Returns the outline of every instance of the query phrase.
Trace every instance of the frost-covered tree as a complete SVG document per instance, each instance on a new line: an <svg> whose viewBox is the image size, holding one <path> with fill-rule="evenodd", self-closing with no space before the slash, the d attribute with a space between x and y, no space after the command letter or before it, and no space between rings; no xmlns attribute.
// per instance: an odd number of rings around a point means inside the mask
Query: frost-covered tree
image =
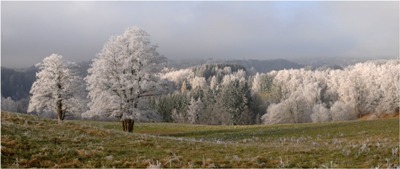
<svg viewBox="0 0 400 169"><path fill-rule="evenodd" d="M289 106L287 106L287 102L286 100L282 102L277 104L273 104L268 107L267 111L268 112L261 117L261 118L264 124L270 124L289 123L293 123L295 122L293 116L290 112Z"/></svg>
<svg viewBox="0 0 400 169"><path fill-rule="evenodd" d="M247 112L250 99L250 91L248 85L239 79L234 78L230 77L224 77L225 83L221 90L217 99L217 103L220 107L220 110L225 112L229 114L230 119L230 124L236 125L241 124L242 124L242 117L244 112ZM229 76L231 75L226 75Z"/></svg>
<svg viewBox="0 0 400 169"><path fill-rule="evenodd" d="M352 120L357 118L358 113L352 110L354 109L351 104L340 102L342 101L337 101L339 102L335 102L331 108L331 113L332 119L333 121L337 121Z"/></svg>
<svg viewBox="0 0 400 169"><path fill-rule="evenodd" d="M272 76L268 74L261 73L256 73L252 81L252 89L251 87L252 94L262 92L266 92L271 93L274 88L276 88L277 87L273 85L273 76Z"/></svg>
<svg viewBox="0 0 400 169"><path fill-rule="evenodd" d="M113 37L106 43L101 52L97 55L88 71L88 75L85 79L87 83L88 87L90 101L89 106L90 110L84 115L89 116L101 115L99 116L114 116L122 121L124 131L132 132L134 123L135 114L143 111L138 111L139 107L139 100L144 97L153 95L162 90L161 80L157 74L163 67L164 58L160 56L156 49L158 47L150 43L150 35L143 29L136 27L129 27L122 35Z"/></svg>
<svg viewBox="0 0 400 169"><path fill-rule="evenodd" d="M204 77L193 77L195 78L191 79L190 84L193 90L194 89L198 89L196 88L200 89L205 88L207 85L206 81Z"/></svg>
<svg viewBox="0 0 400 169"><path fill-rule="evenodd" d="M328 109L322 104L317 104L313 106L311 117L312 122L328 122L332 120L331 114L330 113Z"/></svg>
<svg viewBox="0 0 400 169"><path fill-rule="evenodd" d="M187 114L189 123L194 124L198 123L201 112L204 108L204 105L200 98L199 97L196 101L192 96L190 103L189 107L188 105L188 110Z"/></svg>
<svg viewBox="0 0 400 169"><path fill-rule="evenodd" d="M85 105L82 94L85 92L82 78L77 75L77 72L72 68L76 65L72 64L74 63L62 61L62 55L52 54L44 59L43 62L36 65L39 69L39 71L36 75L36 81L34 82L30 91L31 96L28 109L28 112L35 112L39 113L50 112L55 112L60 123L65 118L68 113L74 115L79 114L84 111Z"/></svg>
<svg viewBox="0 0 400 169"><path fill-rule="evenodd" d="M218 80L216 76L212 76L210 82L210 89L212 90L216 90L218 85Z"/></svg>
<svg viewBox="0 0 400 169"><path fill-rule="evenodd" d="M281 98L280 102L273 105L268 108L268 112L263 118L265 123L275 123L308 122L310 119L314 122L318 122L350 120L362 117L366 115L371 115L371 117L378 117L384 114L399 113L399 99L398 95L399 91L400 67L400 62L397 60L386 60L384 61L370 61L353 65L341 70L316 70L314 71L302 69L298 70L285 70L268 73L274 77L274 85L279 86ZM287 118L292 116L294 120Z"/></svg>
<svg viewBox="0 0 400 169"><path fill-rule="evenodd" d="M253 94L261 91L261 75L258 73L257 72L255 76L254 76L251 89L252 93Z"/></svg>
<svg viewBox="0 0 400 169"><path fill-rule="evenodd" d="M174 108L171 112L171 118L172 118L174 122L180 123L184 123L186 121L185 114L183 112L179 112Z"/></svg>
<svg viewBox="0 0 400 169"><path fill-rule="evenodd" d="M223 76L222 82L221 85L223 86L227 86L231 84L231 82L236 81L240 82L238 83L243 86L246 81L246 72L244 70L240 70L232 74L230 74Z"/></svg>
<svg viewBox="0 0 400 169"><path fill-rule="evenodd" d="M16 112L17 112L17 103L10 97L6 97L8 98L1 97L1 110L5 111Z"/></svg>
<svg viewBox="0 0 400 169"><path fill-rule="evenodd" d="M391 114L392 113L399 113L400 111L400 60L393 60L380 65L377 68L376 83L371 85L379 84L380 85L376 85L379 89L380 92L379 103L376 108L375 112Z"/></svg>
<svg viewBox="0 0 400 169"><path fill-rule="evenodd" d="M164 73L161 78L166 79L175 83L176 84L178 84L185 80L189 79L194 77L194 71L193 73L192 69L182 69L178 70L169 70Z"/></svg>
<svg viewBox="0 0 400 169"><path fill-rule="evenodd" d="M22 113L27 113L27 109L29 104L29 98L24 98L17 101L14 100L10 97L6 97L8 98L1 97L1 110L6 111Z"/></svg>

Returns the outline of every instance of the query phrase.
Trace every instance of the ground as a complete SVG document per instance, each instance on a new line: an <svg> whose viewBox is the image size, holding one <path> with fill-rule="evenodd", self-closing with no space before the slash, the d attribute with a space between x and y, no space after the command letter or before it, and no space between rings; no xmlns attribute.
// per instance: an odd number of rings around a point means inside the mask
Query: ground
<svg viewBox="0 0 400 169"><path fill-rule="evenodd" d="M210 167L251 167L255 168L268 167L274 168L279 167L348 167L357 168L386 167L399 167L399 117L378 120L304 124L268 125L236 126L215 126L160 123L143 123L135 124L134 134L122 132L122 125L118 122L66 121L59 125L56 120L42 119L36 116L2 112L1 117L1 168L28 167L97 167L133 167L137 168L153 166L164 167L183 167L187 168Z"/></svg>

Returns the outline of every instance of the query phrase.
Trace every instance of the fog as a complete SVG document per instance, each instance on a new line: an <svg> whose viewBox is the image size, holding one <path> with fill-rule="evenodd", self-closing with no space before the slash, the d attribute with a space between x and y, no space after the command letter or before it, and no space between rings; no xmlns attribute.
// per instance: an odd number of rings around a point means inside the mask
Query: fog
<svg viewBox="0 0 400 169"><path fill-rule="evenodd" d="M158 52L170 59L195 58L240 59L302 58L323 57L394 57L399 57L399 2L286 2L273 1L261 2L14 2L6 1L1 4L1 65L8 67L25 67L33 65L39 62L45 57L53 53L64 55L65 59L78 62L91 60L99 53L105 42L113 35L122 34L127 27L136 25L143 28L151 35L153 43L159 45Z"/></svg>

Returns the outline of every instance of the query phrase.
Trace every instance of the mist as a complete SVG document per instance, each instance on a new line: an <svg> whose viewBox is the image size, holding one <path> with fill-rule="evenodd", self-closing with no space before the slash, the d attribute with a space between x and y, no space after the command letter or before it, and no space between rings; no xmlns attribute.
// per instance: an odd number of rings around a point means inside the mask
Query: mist
<svg viewBox="0 0 400 169"><path fill-rule="evenodd" d="M61 54L68 60L78 62L91 60L99 53L106 41L113 35L121 34L127 27L138 26L146 30L151 36L153 42L159 46L158 51L167 58L173 59L204 58L227 59L270 59L279 58L292 59L334 57L355 58L361 57L380 58L394 58L399 56L399 2L252 2L11 2L2 2L1 56L2 66L11 67L25 67L34 65L53 53Z"/></svg>

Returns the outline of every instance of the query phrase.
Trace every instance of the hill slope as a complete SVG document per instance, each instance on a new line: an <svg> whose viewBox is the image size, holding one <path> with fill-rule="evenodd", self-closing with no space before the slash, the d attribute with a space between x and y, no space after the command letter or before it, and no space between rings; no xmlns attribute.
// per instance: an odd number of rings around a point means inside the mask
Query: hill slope
<svg viewBox="0 0 400 169"><path fill-rule="evenodd" d="M1 151L2 167L115 167L147 167L151 164L163 167L364 167L393 167L399 165L399 118L368 121L358 121L333 123L280 125L262 126L209 126L157 123L137 124L134 133L122 133L118 122L68 121L58 125L56 121L43 119L33 116L2 112L1 119Z"/></svg>

